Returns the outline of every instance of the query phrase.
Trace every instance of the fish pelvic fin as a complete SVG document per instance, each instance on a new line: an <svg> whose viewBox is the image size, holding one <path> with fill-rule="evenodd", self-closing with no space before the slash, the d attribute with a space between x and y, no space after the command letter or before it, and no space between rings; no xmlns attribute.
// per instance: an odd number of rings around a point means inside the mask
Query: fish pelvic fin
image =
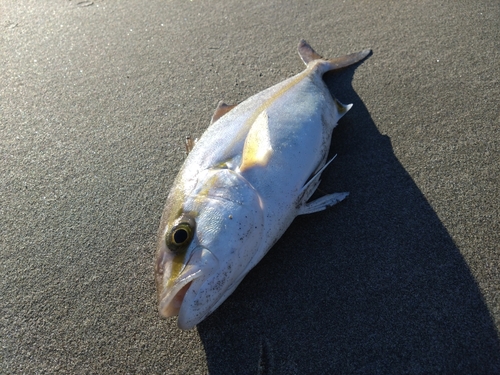
<svg viewBox="0 0 500 375"><path fill-rule="evenodd" d="M311 197L321 182L320 178L322 173L328 166L336 157L338 155L335 155L320 169L312 176L302 188L299 193L299 197L298 201L299 207L306 205L307 200Z"/></svg>
<svg viewBox="0 0 500 375"><path fill-rule="evenodd" d="M336 157L336 155L331 159L318 171L308 181L301 190L299 194L297 216L300 215L315 213L326 209L345 199L349 194L348 192L336 193L326 195L313 201L307 202L319 185L321 181L320 180L321 174Z"/></svg>
<svg viewBox="0 0 500 375"><path fill-rule="evenodd" d="M362 51L339 57L331 59L325 59L314 51L314 50L306 41L302 39L299 43L298 48L298 52L303 62L308 66L313 62L317 60L321 60L325 62L325 67L324 71L331 71L340 70L350 66L359 62L366 58L371 52L371 49L366 49Z"/></svg>
<svg viewBox="0 0 500 375"><path fill-rule="evenodd" d="M308 203L302 206L299 210L298 215L310 214L317 212L322 211L338 203L346 198L350 194L347 192L343 192L341 193L337 193L329 194Z"/></svg>

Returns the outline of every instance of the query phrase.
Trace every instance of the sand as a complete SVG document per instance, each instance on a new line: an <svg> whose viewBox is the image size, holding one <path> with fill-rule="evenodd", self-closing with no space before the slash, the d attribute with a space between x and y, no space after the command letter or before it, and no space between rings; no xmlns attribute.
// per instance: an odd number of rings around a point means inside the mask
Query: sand
<svg viewBox="0 0 500 375"><path fill-rule="evenodd" d="M390 374L500 374L500 187L500 46L500 3L496 1L328 1L304 2L287 0L262 2L178 0L164 1L3 1L0 5L0 54L0 236L0 373L9 374ZM179 331L175 319L161 320L157 313L153 269L157 226L170 186L185 157L183 140L186 135L200 137L220 99L234 104L304 69L295 48L303 37L321 54L329 58L371 47L374 54L358 66L326 79L333 94L342 102L355 104L334 132L331 153L339 155L324 174L321 189L327 192L350 191L348 199L328 211L297 218L281 239L219 309L192 331Z"/></svg>

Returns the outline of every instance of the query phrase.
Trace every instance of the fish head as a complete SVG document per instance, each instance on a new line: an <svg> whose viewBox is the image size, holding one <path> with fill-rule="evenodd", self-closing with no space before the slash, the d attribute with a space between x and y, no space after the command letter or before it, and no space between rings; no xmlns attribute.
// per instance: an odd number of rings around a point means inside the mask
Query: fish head
<svg viewBox="0 0 500 375"><path fill-rule="evenodd" d="M182 329L190 329L200 322L217 308L234 290L253 265L252 259L258 255L264 223L263 206L259 195L247 181L237 173L228 169L211 169L200 173L193 184L194 188L187 194L181 193L182 189L175 184L169 196L160 227L155 272L158 295L159 311L163 317L178 315L178 326Z"/></svg>

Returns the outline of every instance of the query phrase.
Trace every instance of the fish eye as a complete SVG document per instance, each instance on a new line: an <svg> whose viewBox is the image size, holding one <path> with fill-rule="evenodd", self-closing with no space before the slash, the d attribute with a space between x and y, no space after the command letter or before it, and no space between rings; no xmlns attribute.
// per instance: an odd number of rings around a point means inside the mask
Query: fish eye
<svg viewBox="0 0 500 375"><path fill-rule="evenodd" d="M184 228L178 228L173 234L173 238L172 236L173 241L176 245L180 245L186 241L187 240L189 236L189 231Z"/></svg>
<svg viewBox="0 0 500 375"><path fill-rule="evenodd" d="M166 234L166 245L171 251L176 252L183 250L189 245L194 235L195 226L195 222L193 218L187 215L182 215L175 223L170 231Z"/></svg>

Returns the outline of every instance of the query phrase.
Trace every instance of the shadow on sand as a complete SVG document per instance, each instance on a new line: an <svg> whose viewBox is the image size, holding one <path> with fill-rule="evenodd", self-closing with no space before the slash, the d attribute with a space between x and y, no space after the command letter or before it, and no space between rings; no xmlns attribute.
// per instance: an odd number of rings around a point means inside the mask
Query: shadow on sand
<svg viewBox="0 0 500 375"><path fill-rule="evenodd" d="M280 240L249 274L231 297L197 328L205 348L210 374L390 374L443 373L466 374L500 373L500 346L497 332L477 285L458 249L428 202L395 156L389 138L379 133L367 109L352 88L351 83L355 67L325 79L332 93L344 103L354 103L354 107L342 120L334 132L331 153L339 156L323 174L322 190L329 192L350 191L351 195L343 202L327 211L297 218Z"/></svg>

